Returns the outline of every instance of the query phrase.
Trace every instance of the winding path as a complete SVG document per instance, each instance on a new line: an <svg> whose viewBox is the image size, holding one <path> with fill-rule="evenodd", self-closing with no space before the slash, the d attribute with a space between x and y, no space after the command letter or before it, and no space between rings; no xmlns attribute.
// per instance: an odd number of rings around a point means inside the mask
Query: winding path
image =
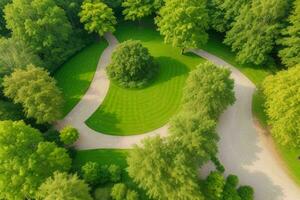
<svg viewBox="0 0 300 200"><path fill-rule="evenodd" d="M244 75L232 66L219 58L202 50L193 50L194 53L221 66L229 67L232 72L232 77L235 81L235 85L236 103L223 113L219 120L218 131L221 139L219 145L219 157L226 169L226 174L234 174L238 175L242 184L252 185L255 190L255 200L300 200L300 189L290 178L285 171L275 153L273 147L269 143L269 138L256 128L252 115L252 97L256 87ZM78 129L80 133L80 138L76 145L78 149L115 148L122 149L130 148L133 144L139 144L142 139L155 135L166 136L167 130L167 125L152 132L140 135L130 136L114 136L102 134L91 129L84 123L97 109L104 99L109 87L109 82L105 72L105 68L110 61L110 57L112 52L118 43L117 39L111 34L106 34L105 39L109 42L109 46L106 48L101 57L93 80L90 87L82 99L70 113L62 120L56 123L58 130L66 125L71 125ZM203 173L208 173L204 168ZM211 169L209 165L205 169Z"/></svg>

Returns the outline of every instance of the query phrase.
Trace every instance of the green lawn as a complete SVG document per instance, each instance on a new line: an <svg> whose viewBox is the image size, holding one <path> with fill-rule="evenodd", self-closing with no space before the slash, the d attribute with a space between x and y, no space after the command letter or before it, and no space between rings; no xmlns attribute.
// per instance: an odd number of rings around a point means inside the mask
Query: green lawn
<svg viewBox="0 0 300 200"><path fill-rule="evenodd" d="M66 102L63 111L65 115L72 110L73 107L78 103L89 87L92 79L94 75L99 59L103 51L107 47L107 42L103 40L93 44L83 49L64 64L60 68L55 74L54 76L57 81L59 87L61 88Z"/></svg>
<svg viewBox="0 0 300 200"><path fill-rule="evenodd" d="M171 117L179 110L181 102L182 91L189 71L204 60L192 54L184 55L180 55L180 49L174 48L163 43L163 38L150 26L148 27L139 25L139 26L129 23L121 23L117 29L116 36L120 42L130 39L139 40L148 48L159 64L160 68L159 74L151 85L143 89L123 89L112 82L108 93L104 101L98 109L86 122L89 127L100 132L113 135L128 135L139 134L154 130L161 127L168 122Z"/></svg>

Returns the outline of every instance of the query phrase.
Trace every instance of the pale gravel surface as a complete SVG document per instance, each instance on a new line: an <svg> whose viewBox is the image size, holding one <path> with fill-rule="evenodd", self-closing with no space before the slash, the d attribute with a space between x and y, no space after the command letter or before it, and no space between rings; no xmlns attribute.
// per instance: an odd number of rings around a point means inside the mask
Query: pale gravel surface
<svg viewBox="0 0 300 200"><path fill-rule="evenodd" d="M219 144L220 158L226 169L226 174L234 174L238 175L242 184L247 184L254 187L256 200L300 200L300 189L290 178L285 171L268 143L269 139L258 131L255 127L252 117L252 97L255 87L244 75L232 66L219 58L201 50L193 50L194 53L221 66L229 67L232 71L232 77L235 81L235 91L237 100L235 104L228 109L220 118L218 125L218 132L221 139ZM105 68L110 61L111 54L118 42L116 38L111 34L106 34L105 39L109 42L109 46L106 48L101 57L93 80L90 87L82 99L64 119L56 123L56 127L60 129L66 125L71 125L78 129L80 133L80 138L76 145L77 148L83 150L88 149L111 148L124 149L131 148L133 144L139 144L142 139L156 135L166 136L167 132L167 125L161 128L146 134L130 136L113 136L99 133L91 129L84 123L97 109L104 99L109 87L109 81L105 72Z"/></svg>

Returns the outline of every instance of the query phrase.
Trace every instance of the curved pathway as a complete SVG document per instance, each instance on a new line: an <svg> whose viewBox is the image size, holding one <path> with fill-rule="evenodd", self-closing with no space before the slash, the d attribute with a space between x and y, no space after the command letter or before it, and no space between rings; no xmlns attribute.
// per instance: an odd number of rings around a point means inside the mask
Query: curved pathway
<svg viewBox="0 0 300 200"><path fill-rule="evenodd" d="M296 184L292 181L283 168L280 162L269 143L270 139L255 127L252 115L252 97L256 87L240 72L232 66L219 58L204 51L200 50L193 50L194 53L221 66L229 67L232 72L232 77L235 81L235 85L236 103L221 115L218 125L218 132L221 139L219 145L219 156L226 169L226 174L234 174L238 175L242 184L247 184L255 187L255 200L296 200L300 199L300 190ZM97 109L104 99L109 87L109 82L105 72L105 68L109 63L112 52L118 43L117 39L111 34L106 34L105 39L109 42L109 46L106 48L101 57L93 80L89 89L82 99L70 113L62 120L56 123L58 130L66 125L71 125L78 129L80 133L80 138L76 145L78 149L114 148L123 149L131 148L133 144L139 144L142 139L155 135L167 136L167 125L152 132L140 135L130 136L112 136L96 132L88 127L85 122ZM209 165L206 169L211 169Z"/></svg>

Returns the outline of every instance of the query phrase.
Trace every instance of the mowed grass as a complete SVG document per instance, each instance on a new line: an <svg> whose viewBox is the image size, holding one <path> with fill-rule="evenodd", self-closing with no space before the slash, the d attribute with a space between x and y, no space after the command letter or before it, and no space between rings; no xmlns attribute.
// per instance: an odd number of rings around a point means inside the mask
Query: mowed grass
<svg viewBox="0 0 300 200"><path fill-rule="evenodd" d="M67 115L77 103L78 103L89 87L94 75L100 57L103 51L107 46L107 42L101 39L101 41L93 44L85 48L78 53L69 60L58 69L54 76L57 81L58 87L62 90L64 97L65 101L65 105L63 109L64 115Z"/></svg>
<svg viewBox="0 0 300 200"><path fill-rule="evenodd" d="M169 45L163 44L163 38L155 30L152 26L142 25L135 25L132 23L126 23L122 22L117 28L116 36L120 42L131 39L141 41L143 45L149 49L150 53L154 56L160 67L159 72L152 84L145 88L141 89L128 89L122 88L114 83L111 83L109 91L104 101L98 109L86 122L89 127L99 132L114 135L129 135L140 134L157 129L165 125L176 112L180 109L182 93L189 71L204 60L192 54L181 55L180 50Z"/></svg>

